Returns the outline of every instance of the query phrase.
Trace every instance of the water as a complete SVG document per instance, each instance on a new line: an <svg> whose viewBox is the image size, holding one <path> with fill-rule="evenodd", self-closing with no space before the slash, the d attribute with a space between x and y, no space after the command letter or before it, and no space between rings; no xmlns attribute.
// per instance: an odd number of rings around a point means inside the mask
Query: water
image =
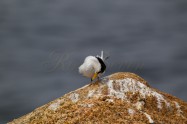
<svg viewBox="0 0 187 124"><path fill-rule="evenodd" d="M87 84L90 80L79 75L77 69L87 55L98 55L102 49L110 58L107 62L107 67L106 75L121 71L125 72L128 71L136 73L148 81L151 86L157 88L162 91L169 93L186 101L187 99L186 92L187 70L187 34L187 2L183 0L173 1L150 1L129 0L125 1L99 0L90 1L84 0L79 1L75 0L61 1L56 0L50 1L38 1L34 0L30 1L20 0L1 0L0 3L0 123L4 123L21 116L44 104L69 92Z"/></svg>

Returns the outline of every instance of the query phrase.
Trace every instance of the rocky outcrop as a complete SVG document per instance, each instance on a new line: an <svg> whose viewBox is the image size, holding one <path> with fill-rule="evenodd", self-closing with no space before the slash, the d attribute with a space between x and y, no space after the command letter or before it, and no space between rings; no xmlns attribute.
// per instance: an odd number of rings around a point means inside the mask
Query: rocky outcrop
<svg viewBox="0 0 187 124"><path fill-rule="evenodd" d="M134 74L130 73L126 73L120 72L106 77L94 83L85 86L81 88L71 92L43 106L24 116L14 120L8 124L88 124L94 123L99 124L111 123L136 124L146 124L150 123L159 124L187 124L187 103L175 97L157 90L158 89L151 88L145 80L138 76Z"/></svg>

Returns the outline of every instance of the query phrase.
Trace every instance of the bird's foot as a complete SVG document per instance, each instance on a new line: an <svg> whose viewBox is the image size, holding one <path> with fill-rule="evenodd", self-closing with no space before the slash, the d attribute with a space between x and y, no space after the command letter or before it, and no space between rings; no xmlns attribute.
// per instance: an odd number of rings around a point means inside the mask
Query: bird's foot
<svg viewBox="0 0 187 124"><path fill-rule="evenodd" d="M100 81L101 80L98 76L97 79L97 81Z"/></svg>
<svg viewBox="0 0 187 124"><path fill-rule="evenodd" d="M93 80L91 79L90 85L95 84L93 83L97 82L101 80L98 76L96 80Z"/></svg>

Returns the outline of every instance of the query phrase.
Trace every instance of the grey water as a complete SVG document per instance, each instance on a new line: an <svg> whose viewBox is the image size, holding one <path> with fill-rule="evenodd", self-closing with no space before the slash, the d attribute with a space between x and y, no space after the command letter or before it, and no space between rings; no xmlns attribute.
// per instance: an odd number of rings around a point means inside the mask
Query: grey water
<svg viewBox="0 0 187 124"><path fill-rule="evenodd" d="M78 68L86 56L91 55L99 55L101 50L105 50L105 55L111 57L106 61L107 67L105 76L117 72L132 72L137 74L144 78L153 87L187 101L187 9L187 1L183 0L171 1L163 0L120 0L116 1L112 0L69 0L65 1L55 0L13 0L1 0L0 3L0 123L5 123L30 112L36 108L49 102L71 91L90 83L90 79L82 77L78 72Z"/></svg>

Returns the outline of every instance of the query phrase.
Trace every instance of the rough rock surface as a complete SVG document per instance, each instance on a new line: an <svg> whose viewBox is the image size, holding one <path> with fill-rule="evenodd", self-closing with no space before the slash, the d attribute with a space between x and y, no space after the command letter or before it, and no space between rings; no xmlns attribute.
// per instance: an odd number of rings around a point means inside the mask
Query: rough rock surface
<svg viewBox="0 0 187 124"><path fill-rule="evenodd" d="M159 91L155 89L150 87L145 80L138 76L134 74L130 73L126 73L120 72L121 73L116 73L106 77L94 83L85 86L81 88L67 94L43 106L24 116L14 120L8 124L92 124L90 123L101 124L109 123L116 124L118 123L123 124L146 124L150 123L159 124L187 124L187 103L175 97L165 93Z"/></svg>

